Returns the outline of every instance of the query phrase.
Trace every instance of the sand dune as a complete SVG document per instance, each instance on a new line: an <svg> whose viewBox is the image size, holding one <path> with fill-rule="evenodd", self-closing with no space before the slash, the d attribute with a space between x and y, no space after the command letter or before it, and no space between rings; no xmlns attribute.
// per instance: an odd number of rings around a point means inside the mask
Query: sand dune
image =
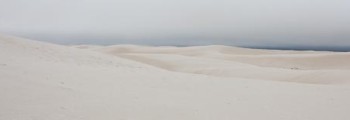
<svg viewBox="0 0 350 120"><path fill-rule="evenodd" d="M350 119L348 112L350 108L350 99L349 72L348 53L316 52L276 51L257 50L222 46L205 46L180 48L176 47L158 47L126 45L108 46L91 46L87 45L72 47L39 42L8 36L0 36L0 120L94 120L98 119L107 120L215 120L230 120L234 119L245 120L254 120L258 119L269 120L343 120Z"/></svg>
<svg viewBox="0 0 350 120"><path fill-rule="evenodd" d="M349 82L348 77L343 77L349 74L350 62L350 53L319 52L311 51L290 51L268 50L261 50L214 45L210 46L184 47L155 47L128 45L116 45L112 46L109 46L90 49L92 50L117 56L147 64L167 70L178 72L200 74L209 75L219 77L246 78L252 79L271 80L319 84L345 84ZM312 77L316 74L319 77Z"/></svg>

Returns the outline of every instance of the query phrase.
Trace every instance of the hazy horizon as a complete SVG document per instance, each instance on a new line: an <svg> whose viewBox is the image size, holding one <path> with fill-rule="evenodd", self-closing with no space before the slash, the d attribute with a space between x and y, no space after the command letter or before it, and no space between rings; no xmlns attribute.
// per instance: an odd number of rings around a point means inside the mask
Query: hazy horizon
<svg viewBox="0 0 350 120"><path fill-rule="evenodd" d="M265 1L253 0L237 0L233 1L219 0L136 0L79 0L71 1L53 0L49 1L37 0L26 1L24 0L3 0L0 5L0 32L6 34L18 36L36 40L62 44L97 44L101 45L120 44L163 45L180 45L184 46L199 45L211 45L215 44L222 45L264 48L299 48L315 50L334 50L338 49L350 51L350 13L350 1L342 0L325 0L321 1L307 0L269 0Z"/></svg>

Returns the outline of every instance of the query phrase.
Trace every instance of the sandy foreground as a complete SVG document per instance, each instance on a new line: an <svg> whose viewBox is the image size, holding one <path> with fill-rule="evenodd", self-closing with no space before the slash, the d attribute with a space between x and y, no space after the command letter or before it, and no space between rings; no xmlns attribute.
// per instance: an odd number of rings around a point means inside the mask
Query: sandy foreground
<svg viewBox="0 0 350 120"><path fill-rule="evenodd" d="M155 47L128 45L100 46L87 45L73 46L67 46L51 44L1 35L0 40L0 120L350 120L350 53L328 52L298 51L258 50L223 46L167 47Z"/></svg>

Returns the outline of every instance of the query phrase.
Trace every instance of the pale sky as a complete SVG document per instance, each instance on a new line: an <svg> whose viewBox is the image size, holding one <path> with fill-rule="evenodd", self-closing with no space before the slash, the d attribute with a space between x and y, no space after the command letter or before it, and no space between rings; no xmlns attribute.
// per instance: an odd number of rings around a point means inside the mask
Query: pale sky
<svg viewBox="0 0 350 120"><path fill-rule="evenodd" d="M217 44L247 46L317 46L350 47L350 0L0 0L0 33L20 36L40 40L66 44L138 44L161 45L198 45Z"/></svg>

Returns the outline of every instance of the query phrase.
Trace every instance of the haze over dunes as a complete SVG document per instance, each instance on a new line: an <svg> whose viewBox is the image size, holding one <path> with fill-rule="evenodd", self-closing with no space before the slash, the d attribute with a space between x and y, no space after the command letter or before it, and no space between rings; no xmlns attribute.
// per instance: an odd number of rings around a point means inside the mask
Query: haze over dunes
<svg viewBox="0 0 350 120"><path fill-rule="evenodd" d="M172 47L158 47L127 45L101 46L67 46L57 45L2 35L0 39L0 120L21 120L25 119L46 120L95 120L99 119L108 120L165 120L230 120L234 119L245 120L254 120L258 119L271 120L349 120L350 102L350 53L299 51L260 50L222 46Z"/></svg>
<svg viewBox="0 0 350 120"><path fill-rule="evenodd" d="M198 45L210 45L215 44L265 48L270 47L275 48L331 50L350 51L350 1L348 0L228 0L47 0L2 0L0 6L0 32L3 33L21 36L33 39L63 44L99 44L103 45L124 44L159 45L183 45L187 46Z"/></svg>

